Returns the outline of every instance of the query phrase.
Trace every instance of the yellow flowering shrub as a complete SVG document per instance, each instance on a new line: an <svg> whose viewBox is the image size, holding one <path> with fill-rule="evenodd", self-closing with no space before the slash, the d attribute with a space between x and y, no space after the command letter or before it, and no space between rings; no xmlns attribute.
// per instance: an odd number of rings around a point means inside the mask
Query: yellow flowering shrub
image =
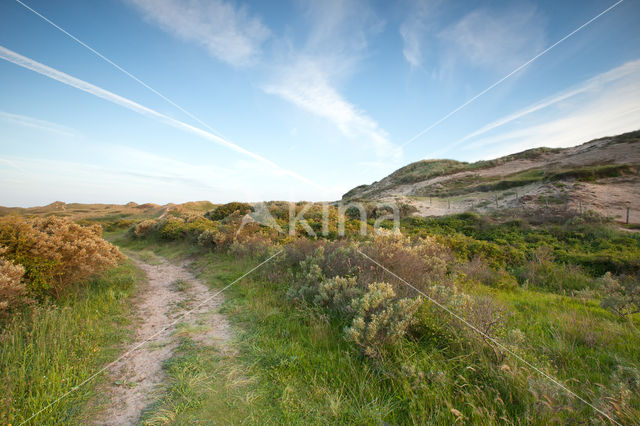
<svg viewBox="0 0 640 426"><path fill-rule="evenodd" d="M148 219L141 222L133 226L131 231L135 237L144 237L148 235L156 229L157 221L152 219Z"/></svg>
<svg viewBox="0 0 640 426"><path fill-rule="evenodd" d="M25 219L18 217L6 217L0 219L0 244L6 248L4 257L24 267L25 272L24 276L28 290L35 294L51 294L57 296L67 287L105 269L116 265L124 257L117 248L101 237L102 229L99 225L81 226L66 218L61 218L53 217Z"/></svg>

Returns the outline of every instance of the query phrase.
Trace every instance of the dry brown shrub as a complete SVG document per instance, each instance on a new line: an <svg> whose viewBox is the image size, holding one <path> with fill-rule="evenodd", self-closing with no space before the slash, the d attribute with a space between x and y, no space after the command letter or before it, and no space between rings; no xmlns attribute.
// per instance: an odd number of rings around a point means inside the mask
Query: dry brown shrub
<svg viewBox="0 0 640 426"><path fill-rule="evenodd" d="M22 280L25 271L21 265L17 265L10 260L0 257L0 314L0 318L4 317L9 311L19 306L29 302L30 298L27 296L27 292L25 284ZM0 248L0 256L6 251L6 248Z"/></svg>
<svg viewBox="0 0 640 426"><path fill-rule="evenodd" d="M24 266L28 290L37 293L48 293L58 296L67 287L105 269L116 265L124 257L116 247L101 238L102 229L99 225L81 226L68 219L53 217L28 219L13 217L0 219L0 244L6 247L5 257Z"/></svg>
<svg viewBox="0 0 640 426"><path fill-rule="evenodd" d="M435 238L429 237L414 241L398 233L383 233L375 236L371 241L364 244L360 249L377 262L400 277L416 286L420 290L425 291L435 284L440 284L444 283L447 271L447 265L452 259L449 249L437 242ZM365 259L360 277L366 282L387 281L391 279L396 282L385 270ZM406 294L407 288L403 285L398 285L395 290L400 294ZM411 295L416 295L412 291Z"/></svg>

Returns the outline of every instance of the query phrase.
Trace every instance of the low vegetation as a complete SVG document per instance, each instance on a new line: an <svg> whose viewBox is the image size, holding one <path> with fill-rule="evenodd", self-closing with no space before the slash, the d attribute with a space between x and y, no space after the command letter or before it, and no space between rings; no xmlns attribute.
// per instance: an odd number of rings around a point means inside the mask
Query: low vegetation
<svg viewBox="0 0 640 426"><path fill-rule="evenodd" d="M228 289L224 311L236 327L238 357L228 357L187 338L167 367L171 383L163 399L145 415L149 422L232 421L312 422L320 417L334 423L499 422L506 418L534 424L580 421L586 418L607 418L569 395L510 355L517 354L575 390L600 410L624 424L640 416L640 384L637 301L640 240L637 235L618 231L605 219L593 214L559 216L545 219L516 218L507 213L494 216L463 215L425 219L409 218L402 220L402 234L390 231L362 238L358 219L346 220L347 237L340 238L333 232L312 237L302 224L297 237L288 236L288 213L283 204L268 205L282 233L271 227L245 223L237 213L209 223L193 217L164 219L132 229L131 238L119 241L127 247L195 257L203 279L220 288L268 256L277 255L251 277ZM314 220L323 212L309 208L309 230L318 230ZM443 307L474 325L481 335L443 311ZM510 351L492 344L493 338L500 340ZM367 256L382 264L386 270L371 262ZM339 226L334 220L329 226L331 231ZM404 277L414 288L395 277ZM209 397L215 387L217 398Z"/></svg>
<svg viewBox="0 0 640 426"><path fill-rule="evenodd" d="M59 297L70 287L97 273L115 266L124 258L117 248L101 238L102 229L99 225L81 226L68 219L56 217L25 219L13 215L0 219L0 244L4 265L20 265L24 274L19 281L24 280L26 292L38 298L49 296ZM14 272L13 281L18 277ZM11 276L5 279L12 280Z"/></svg>
<svg viewBox="0 0 640 426"><path fill-rule="evenodd" d="M311 423L321 420L332 423L498 423L508 421L535 424L608 421L606 416L631 425L640 415L640 356L639 311L640 235L619 230L607 219L592 213L525 214L505 211L491 215L464 214L437 218L404 217L396 231L383 210L363 223L353 211L342 221L338 207L272 202L260 207L234 203L209 209L172 210L162 217L135 221L126 232L122 217L101 223L118 244L152 262L159 256L192 258L202 280L220 289L269 257L273 259L227 290L223 312L234 326L233 350L225 352L202 343L183 331L180 345L165 366L169 383L157 402L143 412L143 421L150 424L206 422ZM117 345L126 338L131 296L140 277L130 263L113 268L122 258L119 251L101 239L99 226L81 226L60 218L23 219L11 217L0 220L2 251L0 285L5 315L0 346L0 371L7 384L0 400L0 422L19 422L88 377L117 354ZM82 422L91 416L87 404L98 382L83 387L40 417L43 422ZM598 411L574 398L517 358L523 358L587 399ZM246 212L258 218L263 207L270 220L247 220ZM171 286L177 291L188 290L184 282L177 281ZM293 222L289 216L303 214L307 222ZM374 223L384 226L374 233Z"/></svg>
<svg viewBox="0 0 640 426"><path fill-rule="evenodd" d="M27 219L13 216L0 219L0 377L3 383L0 387L0 423L7 424L21 423L40 410L47 408L37 419L38 424L83 423L83 405L93 394L100 380L93 381L49 408L47 406L92 375L107 362L116 357L119 345L129 333L127 326L131 314L129 301L136 285L142 278L132 264L121 264L123 257L117 248L101 238L101 228L97 226L83 227L67 219L54 217Z"/></svg>

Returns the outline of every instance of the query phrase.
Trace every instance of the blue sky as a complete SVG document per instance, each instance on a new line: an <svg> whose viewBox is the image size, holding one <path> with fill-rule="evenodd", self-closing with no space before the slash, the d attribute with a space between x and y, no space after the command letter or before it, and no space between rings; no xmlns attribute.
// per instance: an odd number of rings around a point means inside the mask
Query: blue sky
<svg viewBox="0 0 640 426"><path fill-rule="evenodd" d="M242 2L226 0L188 0L22 1L181 107L175 106L13 0L2 0L0 8L0 205L33 206L60 200L68 202L182 202L190 200L335 200L353 186L378 180L399 167L424 158L451 158L466 161L491 158L537 146L570 146L598 137L640 128L640 1L626 0L442 122L442 118L616 2L601 0L569 1L478 1L450 2L433 0L379 1L321 1Z"/></svg>

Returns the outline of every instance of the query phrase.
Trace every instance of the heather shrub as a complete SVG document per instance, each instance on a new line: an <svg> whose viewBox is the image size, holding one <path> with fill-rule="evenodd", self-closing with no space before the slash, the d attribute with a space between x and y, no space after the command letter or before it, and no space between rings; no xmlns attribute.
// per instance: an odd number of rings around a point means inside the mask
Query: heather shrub
<svg viewBox="0 0 640 426"><path fill-rule="evenodd" d="M234 255L241 258L246 257L256 257L261 258L269 255L272 245L268 237L258 233L255 233L247 235L238 235L233 243L229 246L229 252Z"/></svg>
<svg viewBox="0 0 640 426"><path fill-rule="evenodd" d="M215 248L218 243L219 238L220 234L217 230L209 229L205 230L199 234L196 241L201 246L207 248Z"/></svg>
<svg viewBox="0 0 640 426"><path fill-rule="evenodd" d="M12 310L30 301L28 297L25 284L22 280L25 270L21 265L16 265L11 260L7 260L0 257L0 320ZM7 250L0 247L0 256Z"/></svg>
<svg viewBox="0 0 640 426"><path fill-rule="evenodd" d="M300 263L308 257L314 254L320 246L325 247L325 242L321 240L314 240L306 238L295 238L288 244L283 247L284 254L279 261L284 263L290 267L298 266Z"/></svg>
<svg viewBox="0 0 640 426"><path fill-rule="evenodd" d="M68 219L53 217L26 219L14 217L0 219L0 243L7 248L4 257L23 266L25 270L24 277L29 291L38 294L53 294L57 296L67 287L105 269L116 265L124 257L117 248L101 238L102 229L99 225L81 226Z"/></svg>
<svg viewBox="0 0 640 426"><path fill-rule="evenodd" d="M346 338L361 347L365 356L378 357L383 346L397 342L406 332L415 319L415 314L422 302L421 298L412 299L408 298L398 299L391 285L383 282L370 284L363 296L353 300L351 307L355 313L352 323L345 331Z"/></svg>

